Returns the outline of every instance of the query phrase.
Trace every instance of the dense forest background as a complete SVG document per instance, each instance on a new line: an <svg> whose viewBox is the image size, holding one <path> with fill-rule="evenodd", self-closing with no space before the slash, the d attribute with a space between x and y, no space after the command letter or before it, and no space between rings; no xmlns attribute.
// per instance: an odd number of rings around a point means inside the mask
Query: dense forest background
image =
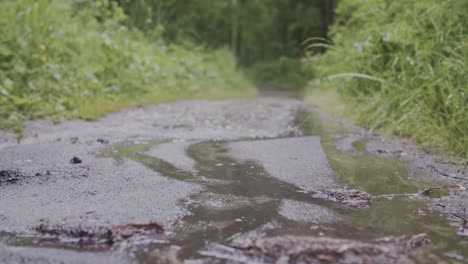
<svg viewBox="0 0 468 264"><path fill-rule="evenodd" d="M0 38L0 127L21 131L24 120L46 117L59 121L64 118L94 119L121 108L183 98L220 98L237 96L251 96L256 93L255 84L275 88L285 88L303 91L308 97L307 101L329 109L340 109L337 114L348 115L356 122L369 128L411 137L426 145L443 147L458 156L468 156L468 11L468 0L432 0L410 1L384 0L109 0L0 0L0 27L2 31Z"/></svg>
<svg viewBox="0 0 468 264"><path fill-rule="evenodd" d="M128 27L137 28L151 36L162 37L168 42L188 47L199 45L209 49L216 49L228 46L237 62L254 81L274 87L299 89L304 87L308 80L312 77L310 69L302 69L300 58L306 56L307 40L311 38L328 38L328 26L333 23L334 18L335 0L273 0L269 1L261 0L227 0L223 1L201 0L192 0L188 1L180 0L112 0L122 8L128 17L125 23ZM325 49L316 49L315 51L322 51Z"/></svg>
<svg viewBox="0 0 468 264"><path fill-rule="evenodd" d="M2 31L0 42L0 126L20 131L24 120L42 117L51 117L55 120L74 117L93 119L126 106L137 105L180 98L246 96L254 94L254 89L251 81L290 88L303 88L312 76L312 72L299 61L306 54L303 41L312 36L326 37L328 24L332 22L333 12L333 1L316 0L312 1L212 0L68 0L59 1L39 0L4 0L0 12L0 27Z"/></svg>
<svg viewBox="0 0 468 264"><path fill-rule="evenodd" d="M192 0L188 1L180 0L114 0L120 5L128 16L126 24L131 27L136 27L147 33L157 30L162 30L162 36L169 42L185 45L189 43L202 44L210 48L218 48L228 45L241 65L249 65L259 62L277 60L280 56L299 57L304 54L304 48L303 41L311 37L321 37L326 38L328 25L333 22L334 0L291 0L287 1L273 0L269 1L261 0L227 0L223 1L201 0Z"/></svg>

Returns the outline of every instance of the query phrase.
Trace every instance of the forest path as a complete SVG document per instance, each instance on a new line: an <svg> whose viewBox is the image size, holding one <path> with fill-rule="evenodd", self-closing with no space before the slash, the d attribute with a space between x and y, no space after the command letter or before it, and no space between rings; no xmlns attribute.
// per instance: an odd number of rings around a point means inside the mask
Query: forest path
<svg viewBox="0 0 468 264"><path fill-rule="evenodd" d="M297 99L262 96L258 98L213 101L195 100L167 103L113 113L95 122L69 120L56 125L44 120L27 122L24 139L18 145L7 132L0 135L0 262L71 263L131 262L150 263L156 261L175 262L179 259L200 258L199 252L210 248L212 243L232 243L266 235L295 235L328 236L366 240L388 235L415 234L437 227L439 231L432 238L451 242L441 249L436 242L436 252L458 249L458 243L445 219L427 208L425 200L396 199L375 202L370 209L356 211L340 207L329 201L313 198L310 194L318 191L323 192L349 185L375 195L393 193L410 193L435 184L441 178L425 173L430 166L456 176L443 180L463 187L465 174L459 167L439 164L427 158L412 161L419 169L400 160L419 155L401 141L391 142L358 128L344 125L316 110L306 107ZM452 200L446 202L453 206L458 196L449 196ZM416 217L415 211L422 213Z"/></svg>

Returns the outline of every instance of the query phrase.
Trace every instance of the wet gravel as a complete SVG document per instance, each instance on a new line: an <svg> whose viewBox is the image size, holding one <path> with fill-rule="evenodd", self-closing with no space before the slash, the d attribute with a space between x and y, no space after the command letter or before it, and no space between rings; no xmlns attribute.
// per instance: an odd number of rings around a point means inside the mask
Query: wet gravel
<svg viewBox="0 0 468 264"><path fill-rule="evenodd" d="M325 207L318 205L307 203L300 202L286 199L282 201L279 211L280 214L289 219L299 222L319 224L326 223L334 223L340 220L340 217L334 212Z"/></svg>
<svg viewBox="0 0 468 264"><path fill-rule="evenodd" d="M298 100L274 98L214 101L198 100L169 103L127 110L110 114L98 121L92 122L77 120L64 121L57 125L45 120L27 121L23 139L19 144L11 133L0 132L0 231L34 237L38 227L45 224L67 226L72 230L79 230L76 225L104 228L132 223L153 222L161 223L170 230L172 225L189 213L183 201L205 189L203 185L169 178L133 160L98 156L110 145L120 142L135 144L149 140L156 141L172 141L169 146L162 144L148 151L147 155L157 157L187 171L194 172L194 162L183 153L189 145L200 140L221 140L251 138L266 138L287 135L295 131L292 125L295 113L300 104ZM98 254L87 259L88 253L78 254L57 250L23 249L2 244L0 262L4 261L43 263L57 263L79 255L87 256L80 263L98 263L102 257ZM57 258L44 258L46 250L57 254Z"/></svg>
<svg viewBox="0 0 468 264"><path fill-rule="evenodd" d="M276 137L280 135L285 135L295 130L291 125L294 118L294 111L301 105L301 101L285 98L264 97L253 99L240 99L215 101L203 100L180 101L155 105L143 108L126 109L120 112L110 114L96 122L90 122L79 120L68 120L56 125L46 120L27 121L22 144L37 143L48 143L57 141L90 145L102 144L96 141L100 139L108 143L113 143L133 139L153 139L157 138L186 140L195 139L232 139L245 138ZM0 147L8 145L16 145L16 140L12 134L3 132L0 136Z"/></svg>
<svg viewBox="0 0 468 264"><path fill-rule="evenodd" d="M65 226L74 233L83 234L97 228L105 233L97 232L99 238L115 231L113 227L138 223L161 223L169 233L180 220L191 215L190 207L198 206L212 210L240 210L253 201L261 208L265 204L276 204L262 194L257 197L251 192L233 196L207 192L209 185L223 191L223 180L216 177L208 178L198 174L200 161L187 154L187 149L196 144L209 140L221 141L227 146L226 153L233 159L226 163L215 164L213 171L238 164L257 164L251 168L253 174L261 172L259 186L269 183L280 191L284 188L306 191L328 190L342 187L339 178L331 169L319 136L295 137L301 133L294 125L295 112L303 107L301 101L285 98L263 98L215 101L200 100L183 101L127 110L111 114L95 122L68 120L57 125L45 120L28 121L23 139L19 144L11 133L0 132L0 243L3 243L1 232L37 238L38 227ZM336 148L351 155L361 155L353 143L366 139L365 150L374 155L411 161L409 177L422 180L437 180L460 187L450 189L450 195L430 200L434 209L448 213L465 214L467 178L466 167L459 164L444 163L402 140L374 134L354 126L343 125L351 132L335 139ZM93 253L48 248L22 247L10 244L0 244L0 262L12 263L127 263L129 254L118 251ZM340 216L325 207L295 200L278 199L278 214L288 220L312 224L340 222ZM183 177L170 177L131 157L137 157L149 160L153 157L176 168ZM114 144L123 142L131 146L147 142L159 142L140 152L124 153L118 157L112 156ZM231 222L225 222L224 226L234 226L246 220L234 217ZM285 186L268 180L271 175ZM230 184L234 186L240 185L233 177ZM99 155L108 150L110 155ZM221 211L214 214L224 216ZM243 179L251 176L242 174ZM199 198L195 203L193 197Z"/></svg>
<svg viewBox="0 0 468 264"><path fill-rule="evenodd" d="M147 168L141 164L128 160L120 163L110 158L96 158L94 154L106 147L107 143L124 141L137 142L147 139L158 140L175 139L179 141L199 139L221 139L271 137L287 134L294 129L290 125L294 118L294 112L300 102L290 99L263 98L259 99L214 101L195 100L156 105L145 108L129 109L122 112L111 114L96 122L76 120L65 121L57 125L44 120L31 121L27 123L24 139L19 145L6 134L0 134L4 142L0 147L0 171L15 171L29 177L22 177L20 184L5 187L3 183L14 183L17 177L9 176L1 177L0 206L0 230L12 232L26 232L42 220L63 221L72 221L86 217L95 224L120 224L132 221L158 221L169 224L188 212L179 205L178 201L202 190L203 186L169 179ZM182 142L165 149L164 144L149 152L190 170L194 164L186 157L179 159L186 146Z"/></svg>

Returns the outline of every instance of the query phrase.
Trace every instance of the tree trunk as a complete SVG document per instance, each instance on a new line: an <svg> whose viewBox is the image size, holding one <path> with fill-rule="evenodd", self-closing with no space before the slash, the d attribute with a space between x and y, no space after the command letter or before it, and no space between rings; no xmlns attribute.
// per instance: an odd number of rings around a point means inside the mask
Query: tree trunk
<svg viewBox="0 0 468 264"><path fill-rule="evenodd" d="M334 0L322 0L321 3L321 11L322 31L322 37L327 39L329 38L328 33L328 27L332 24L334 23L335 17L335 9L336 1Z"/></svg>
<svg viewBox="0 0 468 264"><path fill-rule="evenodd" d="M231 0L232 8L232 16L231 27L232 25L231 32L231 48L233 56L236 57L237 55L238 32L238 4L237 0Z"/></svg>

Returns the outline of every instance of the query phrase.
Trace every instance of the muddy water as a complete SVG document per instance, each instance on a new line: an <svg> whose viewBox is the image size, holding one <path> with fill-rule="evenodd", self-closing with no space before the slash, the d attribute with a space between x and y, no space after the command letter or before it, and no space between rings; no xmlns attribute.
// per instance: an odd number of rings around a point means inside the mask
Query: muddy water
<svg viewBox="0 0 468 264"><path fill-rule="evenodd" d="M209 247L210 243L231 243L237 239L262 235L281 235L286 234L330 236L358 239L371 239L389 235L414 234L424 232L428 234L432 241L432 253L421 258L415 257L421 263L434 263L455 261L444 256L447 252L463 255L468 247L467 241L455 236L456 227L451 226L444 215L429 210L426 205L428 200L404 198L376 200L370 208L361 210L346 210L326 201L313 199L296 186L279 180L269 175L262 166L254 162L238 162L229 156L227 142L207 142L195 143L188 148L187 155L196 162L196 174L178 169L169 163L144 153L151 147L162 142L149 142L141 144L119 144L113 146L102 155L114 157L120 163L125 157L139 162L167 177L199 184L205 187L206 191L193 196L188 201L181 201L192 213L170 228L172 234L166 244L155 244L139 249L136 254L138 260L143 263L165 260L169 261L201 258L199 251ZM365 140L359 140L353 143L353 152L342 152L335 147L334 138L347 134L335 124L325 124L313 113L301 112L297 115L296 125L300 127L304 135L316 135L321 136L323 146L333 170L340 175L344 184L366 191L374 195L393 193L413 193L422 188L437 185L437 183L421 183L408 178L407 164L395 159L374 157L365 151ZM294 221L279 213L281 204L286 199L320 206L334 212L340 220L326 223L311 223Z"/></svg>
<svg viewBox="0 0 468 264"><path fill-rule="evenodd" d="M150 141L141 143L127 142L113 145L97 155L99 157L113 157L118 164L128 159L134 160L167 177L204 186L205 190L181 202L191 213L172 226L166 227L168 234L167 240L160 243L137 245L128 252L141 263L177 262L178 260L201 259L200 251L207 249L213 243L233 243L263 235L302 235L325 236L358 239L372 239L390 235L414 234L423 232L428 234L432 240L430 253L423 256L413 256L420 263L461 263L449 258L444 255L450 253L468 257L468 242L455 235L456 227L451 226L446 216L429 210L426 199L399 198L390 200L386 199L375 200L370 208L359 210L350 210L342 208L330 202L311 198L301 188L273 177L259 164L252 161L240 162L229 155L229 142L221 141L195 142L189 146L186 154L195 161L195 172L182 170L170 163L147 154L152 147L168 141ZM336 139L348 135L339 125L321 119L313 113L301 112L297 114L296 125L300 127L302 134L289 136L319 136L331 167L340 177L343 184L368 192L374 195L393 193L415 193L418 189L441 184L432 182L417 182L409 178L408 164L396 159L376 157L367 153L365 149L366 140L362 139L352 142L352 151L343 152L335 146ZM38 246L30 239L19 238L12 234L0 233L1 237L11 245L33 247ZM314 221L296 221L303 205L312 205L318 207ZM290 204L299 203L299 209L285 212L281 209L286 200ZM47 244L47 247L61 248L67 245Z"/></svg>
<svg viewBox="0 0 468 264"><path fill-rule="evenodd" d="M182 219L179 224L173 227L174 236L170 240L170 245L176 245L181 247L178 253L178 258L185 259L197 257L197 252L205 247L210 242L224 243L245 232L256 231L263 226L274 226L273 231L283 230L285 234L293 232L304 234L318 235L318 231L311 229L309 225L291 221L279 214L279 208L283 199L287 199L310 203L339 208L328 202L315 199L303 192L300 188L272 177L259 165L253 162L240 163L229 157L226 146L227 142L206 142L190 145L187 154L197 162L197 174L181 171L169 163L144 153L152 144L131 145L123 144L112 147L105 155L110 155L119 161L124 157L140 162L166 176L185 181L197 183L206 186L206 191L193 197L186 202L191 214ZM154 262L155 255L141 252L138 255L141 262ZM161 250L169 250L157 243L148 251Z"/></svg>
<svg viewBox="0 0 468 264"><path fill-rule="evenodd" d="M376 199L370 208L353 212L349 212L347 221L334 226L342 230L337 234L341 237L367 239L387 235L393 235L414 234L424 232L430 236L432 256L425 256L418 260L422 263L458 262L445 255L468 257L468 240L455 236L457 227L447 220L447 216L430 210L427 205L428 199L398 198L396 199ZM326 124L315 113L301 112L297 114L297 123L305 134L321 136L323 146L334 171L340 174L342 181L351 187L366 191L374 195L394 193L413 193L421 189L433 186L440 186L445 184L434 182L422 182L413 180L417 175L409 176L408 163L395 158L383 158L374 156L366 152L365 147L366 139L358 140L353 143L353 152L342 152L336 148L334 139L341 136L346 136L346 132L336 124ZM433 198L446 194L443 190L432 194ZM341 225L351 226L351 228L340 228ZM425 172L412 172L414 174Z"/></svg>

